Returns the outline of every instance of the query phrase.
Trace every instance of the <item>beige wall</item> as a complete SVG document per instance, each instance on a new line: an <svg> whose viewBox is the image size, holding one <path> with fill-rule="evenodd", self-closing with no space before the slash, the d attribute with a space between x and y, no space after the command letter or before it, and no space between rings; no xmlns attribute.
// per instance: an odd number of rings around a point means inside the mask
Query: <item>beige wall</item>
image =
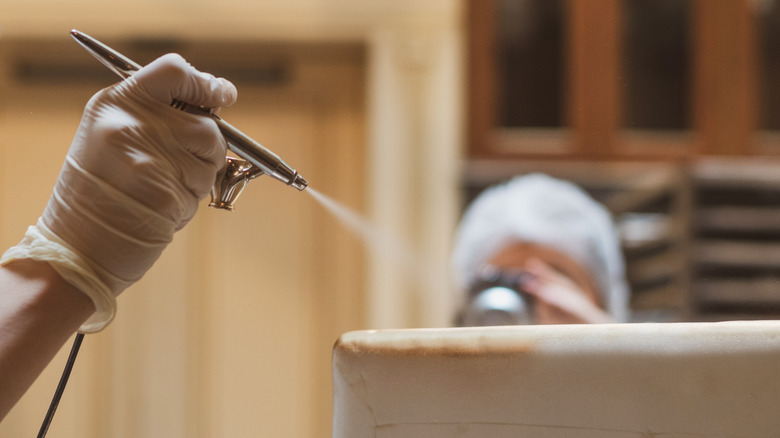
<svg viewBox="0 0 780 438"><path fill-rule="evenodd" d="M180 233L148 275L119 299L119 316L105 332L88 336L56 423L59 431L77 436L320 436L329 427L329 347L342 331L364 326L362 253L358 241L305 194L263 177L249 186L232 213L202 208L195 220ZM296 167L311 181L312 186L355 208L361 208L364 196L362 159L364 152L363 50L346 48L347 56L301 59L295 67L296 79L283 87L242 87L242 105L223 112L230 122L263 141ZM54 87L14 83L5 92L2 116L2 245L14 244L43 209L86 100L98 86L63 84ZM0 436L24 436L38 426L64 363L62 354L0 427Z"/></svg>
<svg viewBox="0 0 780 438"><path fill-rule="evenodd" d="M450 236L456 214L461 100L460 91L461 37L459 1L287 1L281 2L167 2L135 1L131 11L117 15L117 2L0 2L0 48L22 38L66 38L71 27L101 38L173 36L200 39L210 30L214 38L264 42L335 43L361 48L361 55L341 64L319 61L306 65L299 87L285 92L242 88L238 105L225 114L230 122L264 142L304 173L315 188L364 213L375 226L411 245L424 263L423 269L412 271L380 254L364 249L358 240L308 197L272 181L254 181L239 201L237 213L225 214L204 208L142 281L120 298L120 317L104 332L87 338L51 433L62 437L135 436L270 436L327 437L330 420L330 346L340 332L353 329L447 325L450 316L446 264ZM0 92L0 241L4 247L14 244L43 208L87 98L97 89L93 84L24 88L4 77ZM0 436L25 436L37 430L61 371L69 344L19 405L0 426ZM7 72L11 64L4 58L1 68Z"/></svg>
<svg viewBox="0 0 780 438"><path fill-rule="evenodd" d="M463 90L462 86L464 25L462 0L328 0L223 1L218 6L204 0L159 2L148 0L134 2L132 8L120 8L126 4L113 1L95 2L86 0L65 3L54 1L19 2L0 0L0 41L24 37L65 38L71 27L102 38L185 38L191 41L205 40L352 42L366 46L367 125L367 215L381 228L412 242L432 267L426 270L433 274L398 283L398 267L388 267L380 257L372 257L368 289L371 312L369 324L379 327L446 325L450 318L449 287L446 283L449 239L459 207L457 188L463 132L462 124ZM409 292L393 298L399 288Z"/></svg>
<svg viewBox="0 0 780 438"><path fill-rule="evenodd" d="M206 38L229 39L236 37L254 39L301 40L364 39L378 29L392 27L427 29L434 33L460 25L461 1L456 0L316 0L224 0L217 5L207 0L139 0L129 3L117 0L79 0L68 2L45 0L26 2L11 0L0 0L0 15L3 34L7 36L35 35L58 36L75 27L87 33L114 36L172 35L199 39Z"/></svg>

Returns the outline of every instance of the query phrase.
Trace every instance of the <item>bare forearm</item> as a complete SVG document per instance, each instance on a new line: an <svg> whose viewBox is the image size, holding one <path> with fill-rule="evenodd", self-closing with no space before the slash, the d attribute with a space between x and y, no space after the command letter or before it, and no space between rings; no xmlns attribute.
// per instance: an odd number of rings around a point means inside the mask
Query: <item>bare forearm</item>
<svg viewBox="0 0 780 438"><path fill-rule="evenodd" d="M64 280L46 263L20 259L0 268L0 420L6 415L68 339L90 315L95 310L91 300Z"/></svg>

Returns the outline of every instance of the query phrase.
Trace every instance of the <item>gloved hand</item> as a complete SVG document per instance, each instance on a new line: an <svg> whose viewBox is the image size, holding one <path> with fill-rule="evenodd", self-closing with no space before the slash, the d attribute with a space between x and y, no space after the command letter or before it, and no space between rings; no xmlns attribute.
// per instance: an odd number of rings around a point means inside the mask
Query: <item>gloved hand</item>
<svg viewBox="0 0 780 438"><path fill-rule="evenodd" d="M157 59L129 78L96 94L88 104L50 199L36 226L30 227L23 241L4 254L2 263L21 258L32 258L49 262L61 276L87 294L95 304L97 311L80 329L85 332L100 330L112 320L116 308L115 297L145 274L172 239L174 232L185 226L195 213L199 203L208 193L218 171L224 166L227 146L214 121L204 116L190 114L168 106L173 99L208 107L222 107L234 104L238 92L230 82L196 70L179 55L169 54Z"/></svg>
<svg viewBox="0 0 780 438"><path fill-rule="evenodd" d="M616 322L609 313L594 302L592 293L588 292L579 284L540 259L535 257L527 259L523 267L530 275L523 277L522 289L527 293L535 298L534 309L536 324L585 324L612 323Z"/></svg>

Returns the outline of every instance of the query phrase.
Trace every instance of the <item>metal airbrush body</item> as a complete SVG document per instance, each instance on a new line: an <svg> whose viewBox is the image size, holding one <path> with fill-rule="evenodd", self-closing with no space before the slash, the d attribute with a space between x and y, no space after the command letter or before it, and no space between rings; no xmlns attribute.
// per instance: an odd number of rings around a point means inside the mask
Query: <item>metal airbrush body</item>
<svg viewBox="0 0 780 438"><path fill-rule="evenodd" d="M243 159L227 158L227 166L217 176L211 192L212 198L210 206L230 210L234 209L233 205L248 181L265 174L270 176L300 190L306 189L308 183L297 171L272 152L213 113L210 108L200 107L175 100L170 104L175 108L195 114L211 117L216 123L227 143L229 150ZM106 45L83 33L72 29L71 34L76 41L102 63L123 79L132 75L142 67Z"/></svg>

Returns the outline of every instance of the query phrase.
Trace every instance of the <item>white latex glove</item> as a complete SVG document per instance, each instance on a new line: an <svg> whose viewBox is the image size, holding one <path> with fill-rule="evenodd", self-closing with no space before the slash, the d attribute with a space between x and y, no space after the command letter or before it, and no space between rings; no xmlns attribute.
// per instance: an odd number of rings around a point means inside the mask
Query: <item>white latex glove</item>
<svg viewBox="0 0 780 438"><path fill-rule="evenodd" d="M79 288L94 301L97 311L80 330L87 332L100 330L112 320L116 308L115 297L145 274L174 236L195 214L200 200L208 194L216 174L225 164L226 144L214 121L207 117L186 113L168 106L173 99L208 107L232 106L236 98L236 89L230 82L196 70L179 55L169 54L157 59L128 79L97 93L88 103L50 200L36 226L30 227L23 241L4 255L2 264L21 257L48 261L65 279Z"/></svg>

